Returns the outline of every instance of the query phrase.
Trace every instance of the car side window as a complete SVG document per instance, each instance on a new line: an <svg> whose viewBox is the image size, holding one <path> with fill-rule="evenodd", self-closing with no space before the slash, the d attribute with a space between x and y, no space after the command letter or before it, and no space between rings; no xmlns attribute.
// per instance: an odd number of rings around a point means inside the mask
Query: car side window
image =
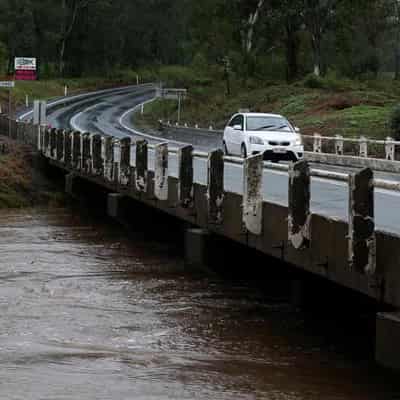
<svg viewBox="0 0 400 400"><path fill-rule="evenodd" d="M234 127L236 125L241 125L241 129L243 130L243 124L244 120L242 115L238 115L232 119L229 125L230 127Z"/></svg>

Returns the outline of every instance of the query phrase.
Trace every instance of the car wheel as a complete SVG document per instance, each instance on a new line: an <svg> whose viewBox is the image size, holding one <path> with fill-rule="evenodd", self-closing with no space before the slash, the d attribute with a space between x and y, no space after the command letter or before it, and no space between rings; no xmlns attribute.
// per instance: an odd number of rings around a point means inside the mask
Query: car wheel
<svg viewBox="0 0 400 400"><path fill-rule="evenodd" d="M243 143L241 147L241 157L243 158L247 158L247 152L245 144Z"/></svg>
<svg viewBox="0 0 400 400"><path fill-rule="evenodd" d="M227 146L225 141L223 141L223 149L224 155L228 156L229 154Z"/></svg>

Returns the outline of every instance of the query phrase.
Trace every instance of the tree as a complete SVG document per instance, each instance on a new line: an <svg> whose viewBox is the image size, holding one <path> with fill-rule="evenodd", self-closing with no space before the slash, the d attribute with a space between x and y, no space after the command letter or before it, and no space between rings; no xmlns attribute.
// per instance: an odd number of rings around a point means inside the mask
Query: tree
<svg viewBox="0 0 400 400"><path fill-rule="evenodd" d="M328 28L332 23L334 15L334 8L336 4L336 0L303 0L303 14L305 25L311 37L311 45L313 54L314 74L320 77L322 64L322 42L325 34Z"/></svg>

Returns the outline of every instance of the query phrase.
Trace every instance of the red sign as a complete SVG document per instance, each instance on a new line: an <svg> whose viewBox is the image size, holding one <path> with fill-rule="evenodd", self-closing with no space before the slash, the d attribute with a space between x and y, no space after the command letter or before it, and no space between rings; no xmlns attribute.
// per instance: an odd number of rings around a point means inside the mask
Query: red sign
<svg viewBox="0 0 400 400"><path fill-rule="evenodd" d="M15 72L15 80L37 80L37 76L36 71L32 70L18 70L16 71Z"/></svg>

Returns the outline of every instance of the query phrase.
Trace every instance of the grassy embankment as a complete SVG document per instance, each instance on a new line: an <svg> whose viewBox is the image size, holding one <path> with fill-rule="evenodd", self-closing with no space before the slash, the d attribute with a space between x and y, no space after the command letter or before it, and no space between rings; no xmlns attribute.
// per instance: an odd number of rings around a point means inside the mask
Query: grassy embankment
<svg viewBox="0 0 400 400"><path fill-rule="evenodd" d="M17 143L0 136L0 208L14 208L29 207L37 205L43 205L60 204L63 200L63 194L57 191L55 187L42 176L33 170L33 161L30 149ZM70 94L134 83L136 83L136 74L129 76L115 76L111 78L93 78L53 80L44 80L33 82L16 82L16 86L12 91L12 105L17 109L25 106L25 97L28 93L30 102L34 99L48 99L62 96L64 92L64 85L68 86ZM0 100L5 111L7 111L8 94L6 90L0 88ZM5 145L5 152L3 152L3 145Z"/></svg>
<svg viewBox="0 0 400 400"><path fill-rule="evenodd" d="M373 138L384 138L390 135L389 120L394 107L400 103L400 83L387 79L364 81L355 81L331 78L323 79L308 78L290 85L283 82L277 82L254 80L246 82L233 81L231 96L226 96L224 82L216 76L198 78L194 73L186 72L185 79L175 77L170 73L166 80L168 85L186 87L189 95L183 106L181 123L198 124L203 127L213 126L221 129L232 114L243 108L248 108L252 111L278 113L287 116L305 134L319 133L328 136L339 134L349 137L357 137L361 135ZM138 122L143 126L155 126L155 121L160 119L173 121L177 120L177 101L165 100L156 102L146 106L145 114Z"/></svg>

